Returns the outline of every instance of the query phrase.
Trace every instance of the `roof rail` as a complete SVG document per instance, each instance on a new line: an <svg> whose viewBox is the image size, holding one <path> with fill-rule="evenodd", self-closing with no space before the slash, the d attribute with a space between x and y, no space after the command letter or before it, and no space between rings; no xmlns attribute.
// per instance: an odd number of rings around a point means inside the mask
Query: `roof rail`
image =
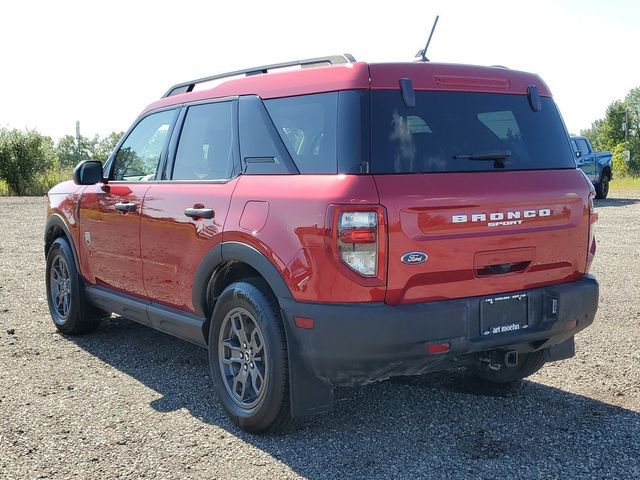
<svg viewBox="0 0 640 480"><path fill-rule="evenodd" d="M352 63L356 61L352 55L345 53L345 54L298 60L249 68L215 75L201 78L177 84L173 86L164 94L162 98L168 97L174 95L193 91L194 87L199 84L228 77L243 75L248 76L268 73L269 70L295 66L299 66L303 68L325 65L343 64Z"/></svg>

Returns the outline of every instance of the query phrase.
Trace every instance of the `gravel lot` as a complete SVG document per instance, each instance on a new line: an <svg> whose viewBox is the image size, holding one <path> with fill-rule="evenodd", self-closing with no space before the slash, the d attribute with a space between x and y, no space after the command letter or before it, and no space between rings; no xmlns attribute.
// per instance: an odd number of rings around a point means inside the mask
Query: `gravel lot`
<svg viewBox="0 0 640 480"><path fill-rule="evenodd" d="M205 350L120 318L112 318L93 335L70 339L57 334L46 307L43 276L42 232L46 207L43 198L0 198L0 478L267 478L536 478L640 478L640 195L626 193L599 203L598 254L593 269L601 283L601 305L594 325L577 337L577 357L550 365L517 388L491 395L478 386L469 384L459 372L436 374L426 378L390 381L362 388L339 390L335 412L303 421L298 430L288 435L255 437L237 430L226 418L211 389Z"/></svg>

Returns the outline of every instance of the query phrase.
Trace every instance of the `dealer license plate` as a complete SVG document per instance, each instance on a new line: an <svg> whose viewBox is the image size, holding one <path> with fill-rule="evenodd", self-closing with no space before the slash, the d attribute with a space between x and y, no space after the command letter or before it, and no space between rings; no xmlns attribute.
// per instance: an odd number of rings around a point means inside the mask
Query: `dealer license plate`
<svg viewBox="0 0 640 480"><path fill-rule="evenodd" d="M528 327L528 298L527 294L511 294L497 297L482 299L480 307L480 326L482 335L488 336L493 335L517 331Z"/></svg>

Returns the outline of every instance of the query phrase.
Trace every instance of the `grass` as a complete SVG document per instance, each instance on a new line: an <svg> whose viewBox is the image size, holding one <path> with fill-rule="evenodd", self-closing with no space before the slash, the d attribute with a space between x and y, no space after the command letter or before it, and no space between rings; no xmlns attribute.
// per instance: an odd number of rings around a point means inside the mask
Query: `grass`
<svg viewBox="0 0 640 480"><path fill-rule="evenodd" d="M625 191L640 191L640 177L615 177L614 173L614 177L610 184L610 191L614 192Z"/></svg>
<svg viewBox="0 0 640 480"><path fill-rule="evenodd" d="M61 169L63 170L53 170L40 175L34 180L26 193L27 195L36 196L44 195L48 190L58 183L67 180L71 179L71 170ZM610 185L610 192L621 192L636 191L640 192L640 177L623 177L615 176ZM10 196L11 194L7 184L4 180L0 180L0 196Z"/></svg>
<svg viewBox="0 0 640 480"><path fill-rule="evenodd" d="M58 169L48 171L39 175L34 179L26 190L25 195L30 196L41 196L47 193L52 187L61 182L72 178L72 171L69 169L63 169L58 170ZM13 195L7 184L4 180L0 180L0 196L9 196Z"/></svg>

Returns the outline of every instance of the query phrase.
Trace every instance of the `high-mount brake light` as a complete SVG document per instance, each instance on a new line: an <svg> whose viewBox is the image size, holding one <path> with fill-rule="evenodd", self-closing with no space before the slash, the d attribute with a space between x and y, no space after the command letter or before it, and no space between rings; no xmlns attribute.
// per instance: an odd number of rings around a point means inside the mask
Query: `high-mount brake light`
<svg viewBox="0 0 640 480"><path fill-rule="evenodd" d="M367 277L375 277L378 273L378 213L374 211L348 211L341 212L338 221L338 251L340 259L350 268L361 275Z"/></svg>

